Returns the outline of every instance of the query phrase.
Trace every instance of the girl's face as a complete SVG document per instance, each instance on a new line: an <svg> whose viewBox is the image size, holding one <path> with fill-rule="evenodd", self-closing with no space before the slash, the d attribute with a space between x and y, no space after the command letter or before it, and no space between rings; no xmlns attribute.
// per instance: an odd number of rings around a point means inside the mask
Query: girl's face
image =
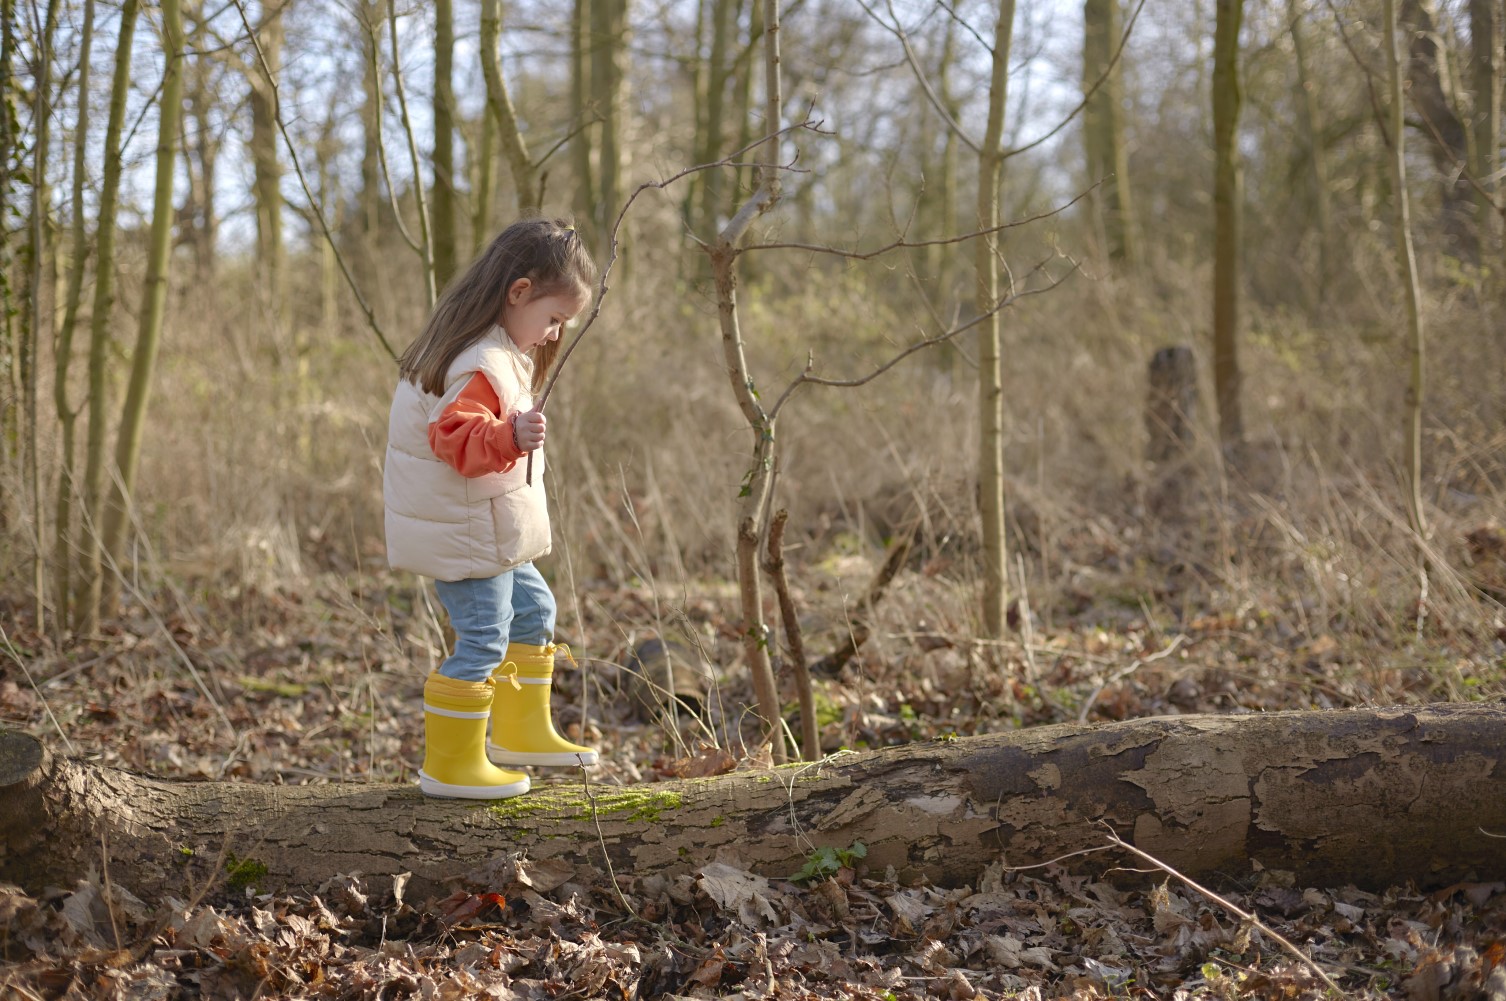
<svg viewBox="0 0 1506 1001"><path fill-rule="evenodd" d="M559 338L564 327L584 310L589 301L589 293L583 289L572 293L536 295L537 289L531 279L524 278L516 280L509 290L501 319L501 324L517 347L524 351Z"/></svg>

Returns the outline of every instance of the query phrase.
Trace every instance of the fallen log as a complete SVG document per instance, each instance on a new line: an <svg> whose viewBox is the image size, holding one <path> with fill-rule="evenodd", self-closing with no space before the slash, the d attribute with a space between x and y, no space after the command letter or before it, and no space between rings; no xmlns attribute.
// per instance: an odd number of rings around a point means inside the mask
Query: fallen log
<svg viewBox="0 0 1506 1001"><path fill-rule="evenodd" d="M413 874L412 891L435 891L514 852L570 865L582 883L616 874L687 871L719 859L774 877L795 873L813 847L867 844L869 866L911 871L943 884L971 883L992 863L1026 867L1106 843L1108 829L1186 874L1228 885L1247 881L1259 868L1292 871L1300 885L1380 887L1410 881L1427 886L1506 877L1506 706L1436 705L1422 707L1144 719L1104 725L1058 725L839 755L818 763L627 787L575 783L542 785L523 797L492 803L428 799L410 785L298 785L163 781L54 755L34 737L0 732L0 878L37 893L45 885L67 885L106 864L110 878L141 896L180 893L233 865L239 877L263 889L310 888L336 874ZM1126 860L1101 853L1068 860L1068 866L1100 872Z"/></svg>

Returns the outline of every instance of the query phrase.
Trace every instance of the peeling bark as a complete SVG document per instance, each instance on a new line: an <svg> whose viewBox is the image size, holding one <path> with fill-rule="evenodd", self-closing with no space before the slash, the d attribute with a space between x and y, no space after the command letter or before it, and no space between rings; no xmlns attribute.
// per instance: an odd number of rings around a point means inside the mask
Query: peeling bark
<svg viewBox="0 0 1506 1001"><path fill-rule="evenodd" d="M1293 871L1300 885L1437 885L1506 873L1506 706L1436 705L1429 707L1159 718L1104 725L1061 725L866 752L781 769L628 787L590 787L577 784L540 786L524 797L489 804L424 798L415 787L390 785L283 786L162 781L55 756L29 735L0 733L0 878L32 890L73 881L99 865L107 844L111 879L139 894L178 893L224 867L224 851L267 871L256 883L263 888L310 887L337 873L414 874L414 890L433 891L512 852L568 863L584 882L605 877L604 847L617 874L684 871L721 859L776 877L795 872L812 847L865 841L871 867L895 866L943 884L973 882L993 862L1025 867L1106 843L1106 828L1189 875L1229 885L1248 880L1261 868ZM1067 866L1100 873L1124 861L1106 853L1068 859Z"/></svg>

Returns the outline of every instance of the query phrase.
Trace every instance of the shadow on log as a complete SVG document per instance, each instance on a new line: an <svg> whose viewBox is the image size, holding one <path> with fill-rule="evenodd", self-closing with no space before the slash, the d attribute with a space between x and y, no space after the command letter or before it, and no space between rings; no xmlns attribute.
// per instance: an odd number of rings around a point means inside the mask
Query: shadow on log
<svg viewBox="0 0 1506 1001"><path fill-rule="evenodd" d="M1189 875L1228 885L1247 881L1258 868L1293 871L1300 885L1380 887L1410 881L1426 886L1506 875L1506 706L1434 705L1410 708L1155 718L1102 725L1059 725L851 754L773 770L634 786L541 785L524 797L492 803L427 799L414 787L391 785L286 786L162 781L55 756L30 735L0 732L0 878L37 893L45 885L68 885L101 863L107 845L110 879L144 897L204 884L228 852L254 863L261 889L311 888L335 874L359 872L369 877L412 872L414 892L432 892L513 852L565 862L583 883L606 877L605 850L617 874L686 871L720 859L775 877L794 873L814 846L867 843L869 866L912 871L941 884L971 883L996 860L1022 867L1105 844L1105 827ZM1069 860L1078 869L1101 871L1125 860L1097 854Z"/></svg>

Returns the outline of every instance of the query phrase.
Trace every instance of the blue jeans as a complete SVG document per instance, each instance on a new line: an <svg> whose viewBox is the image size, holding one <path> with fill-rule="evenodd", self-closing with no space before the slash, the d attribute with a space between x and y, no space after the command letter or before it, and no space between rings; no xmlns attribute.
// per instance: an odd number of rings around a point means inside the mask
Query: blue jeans
<svg viewBox="0 0 1506 1001"><path fill-rule="evenodd" d="M543 646L552 641L556 622L556 602L545 580L532 563L525 563L495 577L468 579L453 582L435 581L436 591L448 614L456 636L455 649L438 670L441 675L455 680L477 682L487 679L503 659L509 642Z"/></svg>

